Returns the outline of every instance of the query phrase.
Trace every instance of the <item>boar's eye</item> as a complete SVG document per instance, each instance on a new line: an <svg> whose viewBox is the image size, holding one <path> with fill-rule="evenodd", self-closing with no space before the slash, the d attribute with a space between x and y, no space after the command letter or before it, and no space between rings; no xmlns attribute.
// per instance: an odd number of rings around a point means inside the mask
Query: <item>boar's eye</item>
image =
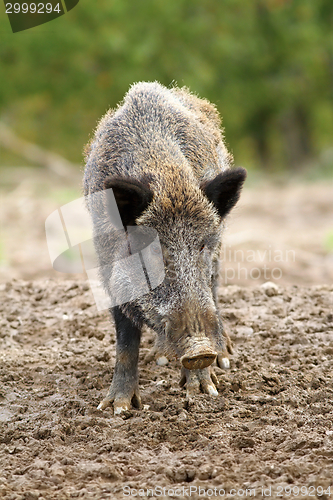
<svg viewBox="0 0 333 500"><path fill-rule="evenodd" d="M205 244L203 243L200 248L199 252L202 253L205 248Z"/></svg>

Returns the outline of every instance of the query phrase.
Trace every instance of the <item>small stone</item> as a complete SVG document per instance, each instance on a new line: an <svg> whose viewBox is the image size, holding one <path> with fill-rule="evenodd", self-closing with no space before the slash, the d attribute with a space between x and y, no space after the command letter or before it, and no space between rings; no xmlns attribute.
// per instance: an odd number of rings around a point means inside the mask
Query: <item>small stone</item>
<svg viewBox="0 0 333 500"><path fill-rule="evenodd" d="M266 295L270 297L278 294L278 286L274 283L269 281L261 285L261 288L265 291Z"/></svg>
<svg viewBox="0 0 333 500"><path fill-rule="evenodd" d="M159 366L166 366L169 362L169 360L164 356L162 356L158 358L157 357L156 364Z"/></svg>

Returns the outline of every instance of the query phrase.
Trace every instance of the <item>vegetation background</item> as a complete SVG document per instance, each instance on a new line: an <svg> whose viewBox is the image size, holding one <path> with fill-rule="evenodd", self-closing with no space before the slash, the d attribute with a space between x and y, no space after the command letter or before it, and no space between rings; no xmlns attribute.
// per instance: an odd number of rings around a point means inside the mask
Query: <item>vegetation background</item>
<svg viewBox="0 0 333 500"><path fill-rule="evenodd" d="M235 157L236 163L251 169L262 169L266 172L310 170L313 175L331 174L333 169L333 4L331 0L210 0L98 0L84 0L64 16L39 27L13 34L2 3L0 7L0 120L25 139L57 153L76 163L82 163L82 150L102 114L120 101L132 83L141 80L157 80L167 86L174 83L188 86L192 91L216 104L223 118L227 142ZM21 165L23 159L1 148L1 165Z"/></svg>

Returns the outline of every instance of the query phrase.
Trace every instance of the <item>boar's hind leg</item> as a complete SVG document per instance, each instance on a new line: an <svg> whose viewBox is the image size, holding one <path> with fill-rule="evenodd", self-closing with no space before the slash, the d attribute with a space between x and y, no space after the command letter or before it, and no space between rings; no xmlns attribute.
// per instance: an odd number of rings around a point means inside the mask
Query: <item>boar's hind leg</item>
<svg viewBox="0 0 333 500"><path fill-rule="evenodd" d="M204 369L190 370L182 367L181 375L180 386L186 385L187 398L190 399L197 393L201 391L212 396L217 396L218 392L216 386L218 383L217 377L211 367L203 368Z"/></svg>
<svg viewBox="0 0 333 500"><path fill-rule="evenodd" d="M224 327L223 331L224 347L223 351L217 355L216 362L217 366L221 368L222 369L229 369L230 365L229 354L233 354L234 353L232 345L232 342L227 331L225 327Z"/></svg>
<svg viewBox="0 0 333 500"><path fill-rule="evenodd" d="M104 400L99 404L98 409L106 409L113 401L114 413L117 414L130 409L131 403L136 407L140 407L141 401L138 384L138 361L141 329L134 326L132 322L122 313L118 307L115 307L113 311L116 327L117 338L116 361L113 378L108 394Z"/></svg>

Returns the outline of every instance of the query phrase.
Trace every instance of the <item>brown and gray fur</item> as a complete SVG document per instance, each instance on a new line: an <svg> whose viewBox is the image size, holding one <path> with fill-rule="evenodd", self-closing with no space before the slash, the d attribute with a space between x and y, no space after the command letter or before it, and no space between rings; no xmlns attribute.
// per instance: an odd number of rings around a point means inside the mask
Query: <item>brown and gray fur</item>
<svg viewBox="0 0 333 500"><path fill-rule="evenodd" d="M226 352L225 339L222 322L218 314L215 291L218 272L218 261L225 218L238 199L246 174L244 169L231 168L232 158L224 145L218 112L212 104L193 95L185 88L168 89L157 83L139 83L132 86L121 105L114 111L110 111L102 118L86 151L86 168L84 178L85 195L112 188L124 226L147 226L156 230L162 247L166 273L163 283L147 294L131 302L116 307L111 311L115 319L117 334L117 358L114 376L109 393L99 408L104 408L113 401L116 413L128 409L131 403L140 405L137 363L141 329L145 323L157 332L157 352L190 358L196 342L203 342L213 354L207 363L183 364L182 384L186 384L188 396L200 387L205 392L216 395L216 378L208 365L216 358L221 364L221 353ZM112 255L116 254L119 243L106 203L94 201L89 207L95 229L108 227L104 235L94 239L101 269L110 269L100 273L105 288L110 294L110 276L112 272Z"/></svg>

